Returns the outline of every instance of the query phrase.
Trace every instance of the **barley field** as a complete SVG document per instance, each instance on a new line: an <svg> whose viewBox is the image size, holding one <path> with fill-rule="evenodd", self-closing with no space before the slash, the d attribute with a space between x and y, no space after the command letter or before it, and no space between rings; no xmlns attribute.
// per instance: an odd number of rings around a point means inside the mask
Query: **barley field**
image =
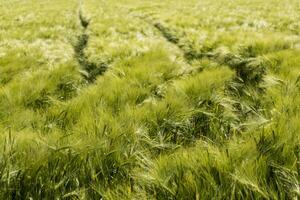
<svg viewBox="0 0 300 200"><path fill-rule="evenodd" d="M56 199L97 199L120 200L133 199L137 200L208 199L285 199L298 200L300 194L300 0L83 0L0 0L0 199Z"/></svg>

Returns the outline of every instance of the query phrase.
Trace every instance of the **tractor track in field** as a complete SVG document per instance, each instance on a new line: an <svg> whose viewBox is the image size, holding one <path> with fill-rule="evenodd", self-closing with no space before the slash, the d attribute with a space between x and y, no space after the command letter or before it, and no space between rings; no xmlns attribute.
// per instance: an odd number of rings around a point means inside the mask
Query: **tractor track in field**
<svg viewBox="0 0 300 200"><path fill-rule="evenodd" d="M182 42L182 38L183 38L187 37L185 33L168 27L157 19L152 19L147 16L144 14L141 15L139 14L135 17L148 24L159 32L164 39L171 44L177 47L182 53L186 63L191 65L191 62L195 60L199 60L205 58L205 57L210 58L214 56L212 52L198 52L194 47L194 46L186 41Z"/></svg>
<svg viewBox="0 0 300 200"><path fill-rule="evenodd" d="M187 63L191 63L193 60L197 60L201 59L205 57L210 57L213 55L212 54L208 52L208 53L197 52L193 46L193 45L186 43L181 43L181 38L185 37L185 34L183 33L177 33L179 32L175 30L168 27L167 27L160 22L154 22L156 23L152 23L152 26L156 28L168 42L177 46L182 52L184 57L187 62Z"/></svg>
<svg viewBox="0 0 300 200"><path fill-rule="evenodd" d="M142 21L143 21L148 24L155 29L159 31L159 32L166 41L171 44L175 46L183 53L183 57L186 63L190 65L191 61L193 60L195 56L195 52L189 52L184 48L185 47L178 42L180 42L180 38L182 37L184 37L173 30L165 26L160 22L156 22L152 19L150 19L146 16L136 16Z"/></svg>
<svg viewBox="0 0 300 200"><path fill-rule="evenodd" d="M88 84L91 84L95 82L98 76L100 76L104 74L108 68L108 63L102 62L98 62L100 63L90 61L85 53L85 49L87 48L89 40L88 27L90 24L90 20L86 18L83 14L82 9L80 9L78 13L78 17L80 24L82 31L81 29L81 34L77 37L77 41L73 45L74 52L74 56L80 66L81 70L80 70L83 77L84 77Z"/></svg>
<svg viewBox="0 0 300 200"><path fill-rule="evenodd" d="M266 74L266 68L263 62L258 56L254 57L246 57L239 54L230 53L225 53L223 54L215 51L215 49L209 49L199 50L186 39L187 35L183 31L182 33L175 29L168 27L158 20L151 19L144 15L139 15L138 18L149 24L161 33L162 36L166 41L180 49L182 53L186 63L190 65L194 61L205 59L207 59L220 65L227 66L235 72L235 76L225 84L225 95L229 98L238 103L234 103L233 106L236 110L236 112L240 119L240 125L243 127L249 117L260 117L266 119L268 119L269 114L265 114L264 111L267 105L264 105L264 99L265 89L263 85ZM256 94L249 96L249 92Z"/></svg>

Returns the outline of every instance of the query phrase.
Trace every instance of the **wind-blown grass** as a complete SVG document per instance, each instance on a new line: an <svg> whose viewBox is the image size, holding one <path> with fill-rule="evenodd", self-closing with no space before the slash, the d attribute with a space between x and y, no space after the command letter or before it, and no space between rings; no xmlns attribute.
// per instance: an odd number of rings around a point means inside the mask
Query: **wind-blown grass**
<svg viewBox="0 0 300 200"><path fill-rule="evenodd" d="M0 146L0 199L297 199L300 195L299 177L300 165L300 92L299 39L300 5L297 0L260 0L178 1L151 1L121 0L117 2L92 0L79 1L19 1L13 0L0 3Z"/></svg>

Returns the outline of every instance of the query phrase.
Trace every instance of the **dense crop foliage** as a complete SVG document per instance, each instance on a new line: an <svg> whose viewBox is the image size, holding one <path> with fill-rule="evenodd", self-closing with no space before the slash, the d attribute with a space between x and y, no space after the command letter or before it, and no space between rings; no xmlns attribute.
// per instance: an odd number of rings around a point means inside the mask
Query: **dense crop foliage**
<svg viewBox="0 0 300 200"><path fill-rule="evenodd" d="M299 199L300 193L300 2L296 0L185 0L118 0L50 0L0 0L0 199Z"/></svg>

